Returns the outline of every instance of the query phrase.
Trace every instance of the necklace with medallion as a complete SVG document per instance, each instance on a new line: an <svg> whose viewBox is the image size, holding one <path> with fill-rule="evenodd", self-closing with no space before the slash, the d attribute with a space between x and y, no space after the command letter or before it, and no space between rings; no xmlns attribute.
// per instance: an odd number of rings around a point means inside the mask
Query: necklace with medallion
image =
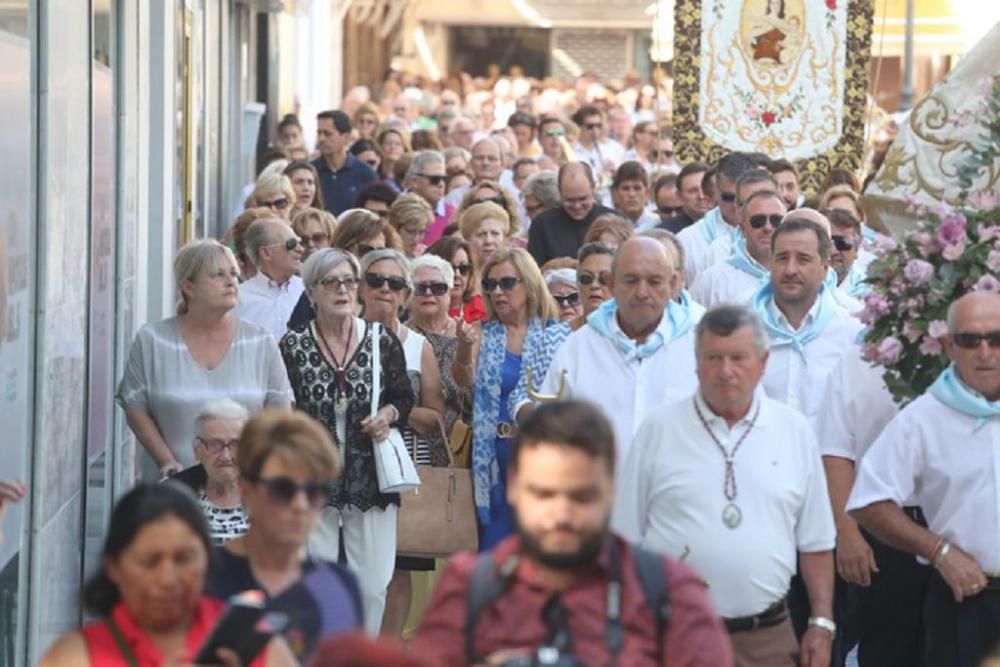
<svg viewBox="0 0 1000 667"><path fill-rule="evenodd" d="M731 529L737 528L742 520L742 512L735 502L738 492L735 474L734 459L737 451L753 429L760 412L759 403L745 431L736 443L731 452L727 451L711 429L698 404L697 397L693 399L695 410L702 425L722 454L725 462L724 494L728 503L723 509L722 516L722 523Z"/></svg>
<svg viewBox="0 0 1000 667"><path fill-rule="evenodd" d="M354 333L355 325L353 321L351 323L342 359L338 359L334 353L332 348L326 338L317 319L316 322L316 330L319 334L320 340L325 347L334 366L335 376L335 381L339 392L342 396L346 388L346 366Z"/></svg>

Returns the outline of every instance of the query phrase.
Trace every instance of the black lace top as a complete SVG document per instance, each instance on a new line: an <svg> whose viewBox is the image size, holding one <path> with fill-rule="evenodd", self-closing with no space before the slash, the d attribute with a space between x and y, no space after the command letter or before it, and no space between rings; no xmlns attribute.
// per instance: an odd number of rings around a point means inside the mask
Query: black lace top
<svg viewBox="0 0 1000 667"><path fill-rule="evenodd" d="M375 468L372 441L361 429L361 423L370 413L370 405L372 332L370 324L357 320L364 332L359 345L345 368L345 380L342 390L335 378L335 370L322 353L311 322L291 330L282 338L279 345L295 398L296 407L326 425L338 445L344 460L343 472L334 486L327 504L342 509L348 505L363 511L376 507L383 509L391 504L399 504L399 494L383 494L379 492ZM398 410L399 418L395 426L406 424L414 403L402 346L394 333L383 328L380 336L382 377L382 394L378 403L380 408L390 404ZM338 442L337 412L347 415L342 429L346 434L345 442Z"/></svg>

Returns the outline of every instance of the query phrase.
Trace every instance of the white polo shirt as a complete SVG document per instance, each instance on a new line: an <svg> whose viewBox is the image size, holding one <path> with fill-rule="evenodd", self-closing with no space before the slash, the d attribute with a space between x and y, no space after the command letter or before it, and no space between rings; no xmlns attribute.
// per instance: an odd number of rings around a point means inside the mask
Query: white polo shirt
<svg viewBox="0 0 1000 667"><path fill-rule="evenodd" d="M732 236L733 228L722 218L720 210L716 207L710 210L698 221L682 230L677 235L678 239L683 247L685 255L685 268L686 280L685 284L689 286L693 284L702 266L705 254L713 241L719 238Z"/></svg>
<svg viewBox="0 0 1000 667"><path fill-rule="evenodd" d="M690 289L692 297L707 308L723 303L733 303L744 304L748 302L764 280L769 280L768 276L758 278L743 270L733 266L727 261L722 261L699 273Z"/></svg>
<svg viewBox="0 0 1000 667"><path fill-rule="evenodd" d="M293 276L283 283L277 284L261 272L239 285L239 300L235 311L240 318L254 323L262 327L272 334L277 342L287 333L287 324L292 313L304 290L303 281L297 276Z"/></svg>
<svg viewBox="0 0 1000 667"><path fill-rule="evenodd" d="M963 414L944 404L929 392L905 407L887 426L862 459L847 506L848 511L863 508L876 502L888 500L901 506L912 501L923 509L929 529L969 553L985 572L1000 572L1000 421L992 419L976 431L976 418Z"/></svg>
<svg viewBox="0 0 1000 667"><path fill-rule="evenodd" d="M819 451L812 429L802 415L758 391L747 417L729 429L724 419L715 415L697 393L670 405L644 421L626 458L619 481L624 510L637 518L642 546L678 558L695 568L708 584L713 604L721 616L731 618L759 613L783 597L796 570L797 552L824 552L834 547L836 531ZM746 431L759 406L760 412L751 431L734 455L736 495L733 501L742 513L741 523L730 529L723 521L723 510L729 503L724 493L725 459L699 418L694 406L695 400L718 441L730 452Z"/></svg>

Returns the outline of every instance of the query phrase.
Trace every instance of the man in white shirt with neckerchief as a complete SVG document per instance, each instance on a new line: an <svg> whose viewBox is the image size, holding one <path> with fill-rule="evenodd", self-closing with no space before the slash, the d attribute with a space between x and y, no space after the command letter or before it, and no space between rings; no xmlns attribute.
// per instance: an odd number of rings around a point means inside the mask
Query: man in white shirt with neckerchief
<svg viewBox="0 0 1000 667"><path fill-rule="evenodd" d="M930 666L976 667L1000 642L1000 424L1000 295L993 292L972 292L955 301L948 310L948 335L943 342L951 364L923 395L908 405L892 420L862 459L847 508L860 524L887 543L930 562L937 571L931 575L923 608L922 664ZM910 519L901 508L911 497L922 507L929 527L925 528Z"/></svg>
<svg viewBox="0 0 1000 667"><path fill-rule="evenodd" d="M855 341L862 325L837 303L832 289L825 285L831 248L830 236L821 225L811 220L800 218L801 212L795 211L796 219L785 219L771 235L770 280L762 285L751 298L750 305L764 323L770 339L771 355L762 384L768 395L800 411L812 421L818 413L825 379L844 353Z"/></svg>
<svg viewBox="0 0 1000 667"><path fill-rule="evenodd" d="M694 394L663 408L643 422L630 449L620 479L623 509L637 517L642 545L653 550L685 559L705 578L713 602L729 629L738 667L810 665L828 665L835 626L832 619L834 525L817 443L811 427L800 413L769 397L758 387L769 357L767 333L758 317L745 306L725 304L709 310L696 327L698 388ZM798 646L785 600L798 558L810 601L809 627ZM801 647L801 663L795 661Z"/></svg>
<svg viewBox="0 0 1000 667"><path fill-rule="evenodd" d="M623 459L642 420L665 401L689 395L696 385L693 332L696 319L689 305L672 300L680 288L681 275L678 259L665 245L652 238L633 237L620 246L614 260L611 285L613 297L588 316L587 324L569 336L557 350L539 391L541 395L588 400L601 406L613 424L620 455ZM630 539L636 534L633 516L616 503L611 524Z"/></svg>
<svg viewBox="0 0 1000 667"><path fill-rule="evenodd" d="M255 323L270 332L278 342L287 331L287 323L304 290L303 282L298 275L301 269L302 250L299 239L288 224L276 218L263 218L252 223L246 232L245 241L248 254L259 272L239 286L239 297L236 313L242 319Z"/></svg>

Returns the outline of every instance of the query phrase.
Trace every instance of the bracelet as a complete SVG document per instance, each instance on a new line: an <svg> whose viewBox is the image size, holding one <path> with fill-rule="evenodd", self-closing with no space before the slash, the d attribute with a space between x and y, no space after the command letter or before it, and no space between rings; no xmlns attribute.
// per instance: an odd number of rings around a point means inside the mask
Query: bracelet
<svg viewBox="0 0 1000 667"><path fill-rule="evenodd" d="M832 637L836 637L836 624L830 619L823 617L810 617L808 620L808 626L815 627L828 631Z"/></svg>
<svg viewBox="0 0 1000 667"><path fill-rule="evenodd" d="M928 562L934 562L939 552L945 543L945 539L943 536L939 536L933 548L930 553L927 557Z"/></svg>
<svg viewBox="0 0 1000 667"><path fill-rule="evenodd" d="M936 556L932 562L933 567L938 568L952 548L949 542L944 542Z"/></svg>

